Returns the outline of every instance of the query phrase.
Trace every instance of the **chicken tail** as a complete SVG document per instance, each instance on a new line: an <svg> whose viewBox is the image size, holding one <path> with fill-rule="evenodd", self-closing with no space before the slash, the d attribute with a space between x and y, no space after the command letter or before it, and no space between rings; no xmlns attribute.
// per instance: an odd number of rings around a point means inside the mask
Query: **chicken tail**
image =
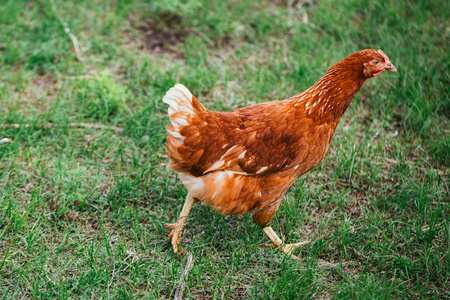
<svg viewBox="0 0 450 300"><path fill-rule="evenodd" d="M205 109L203 106L192 94L184 85L178 83L168 91L163 98L163 102L169 105L168 111L169 117L173 126L177 128L188 125L187 120L191 117L196 114L197 111L200 111Z"/></svg>
<svg viewBox="0 0 450 300"><path fill-rule="evenodd" d="M198 139L199 134L198 129L193 124L199 113L205 109L203 106L184 85L178 83L169 90L163 98L163 102L169 105L168 112L171 123L167 128L166 154L172 159L168 167L178 171L180 166L188 164L185 157L187 149L184 145L185 141ZM204 150L194 155L191 152L188 157L192 160L198 159ZM180 153L179 149L184 149L184 154Z"/></svg>

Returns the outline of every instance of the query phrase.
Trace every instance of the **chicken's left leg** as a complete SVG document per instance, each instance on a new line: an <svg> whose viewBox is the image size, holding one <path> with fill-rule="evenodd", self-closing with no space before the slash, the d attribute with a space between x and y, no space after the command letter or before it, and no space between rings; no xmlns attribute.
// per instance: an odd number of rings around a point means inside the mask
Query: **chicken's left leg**
<svg viewBox="0 0 450 300"><path fill-rule="evenodd" d="M305 241L297 243L291 244L284 244L283 242L274 231L270 226L263 228L264 233L268 236L275 246L280 247L280 248L283 252L284 253L290 255L293 259L300 260L297 256L291 254L294 249L298 247L303 246L309 243L309 241Z"/></svg>
<svg viewBox="0 0 450 300"><path fill-rule="evenodd" d="M170 234L169 235L168 239L171 243L173 247L174 253L178 253L178 246L181 240L181 234L183 230L186 220L194 203L196 202L195 198L188 194L181 213L179 218L176 223L170 224L165 224L166 229L167 228L171 228L172 230ZM180 248L182 249L181 245Z"/></svg>

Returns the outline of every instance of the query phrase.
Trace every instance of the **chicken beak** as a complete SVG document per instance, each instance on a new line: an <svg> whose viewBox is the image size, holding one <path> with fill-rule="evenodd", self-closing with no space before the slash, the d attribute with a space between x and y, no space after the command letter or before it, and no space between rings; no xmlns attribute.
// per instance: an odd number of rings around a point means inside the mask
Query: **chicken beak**
<svg viewBox="0 0 450 300"><path fill-rule="evenodd" d="M386 68L385 66L384 69L385 70L393 72L397 72L397 70L395 66L389 61L388 60Z"/></svg>

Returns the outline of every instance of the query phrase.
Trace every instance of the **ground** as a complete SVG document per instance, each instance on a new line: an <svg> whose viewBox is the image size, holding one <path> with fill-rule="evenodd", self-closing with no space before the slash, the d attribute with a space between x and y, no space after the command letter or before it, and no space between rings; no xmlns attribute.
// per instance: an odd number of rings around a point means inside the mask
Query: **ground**
<svg viewBox="0 0 450 300"><path fill-rule="evenodd" d="M450 202L450 176L449 18L449 1L317 1L162 1L115 1L5 0L0 7L0 229L0 293L4 298L81 299L132 298L168 299L183 290L185 299L276 299L323 298L356 299L450 298ZM253 103L286 98L307 89L334 63L355 51L367 48L383 49L399 72L380 75L366 83L343 117L323 163L292 185L274 219L273 228L291 242L307 239L314 242L294 252L304 260L296 263L275 249L263 247L269 240L248 215L223 217L204 206L194 206L182 238L186 255L174 255L167 239L168 231L163 224L176 221L187 193L175 174L166 168L169 159L164 155L165 128L169 123L162 95L177 82L185 84L208 109L229 110ZM186 268L190 256L192 268Z"/></svg>

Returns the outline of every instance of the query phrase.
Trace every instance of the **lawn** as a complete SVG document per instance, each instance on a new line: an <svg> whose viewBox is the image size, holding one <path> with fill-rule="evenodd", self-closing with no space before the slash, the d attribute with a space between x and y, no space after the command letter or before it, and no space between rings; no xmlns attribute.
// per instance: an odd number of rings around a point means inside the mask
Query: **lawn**
<svg viewBox="0 0 450 300"><path fill-rule="evenodd" d="M171 299L183 289L184 299L400 299L411 298L450 299L450 52L450 2L445 0L387 1L326 0L160 1L117 0L113 1L3 0L0 6L0 294L5 299L31 298L50 299ZM366 48L383 49L399 72L381 75L367 82L342 118L325 160L315 169L297 180L287 193L275 217L272 227L290 243L307 239L314 242L294 252L304 261L296 262L275 249L263 246L270 241L248 215L223 217L206 206L195 206L188 220L182 242L187 255L174 255L167 238L169 231L163 224L176 221L187 193L175 173L167 169L168 159L164 152L166 127L170 123L161 97L177 82L185 84L208 109L229 111L245 105L290 97L313 85L328 68L351 53Z"/></svg>

